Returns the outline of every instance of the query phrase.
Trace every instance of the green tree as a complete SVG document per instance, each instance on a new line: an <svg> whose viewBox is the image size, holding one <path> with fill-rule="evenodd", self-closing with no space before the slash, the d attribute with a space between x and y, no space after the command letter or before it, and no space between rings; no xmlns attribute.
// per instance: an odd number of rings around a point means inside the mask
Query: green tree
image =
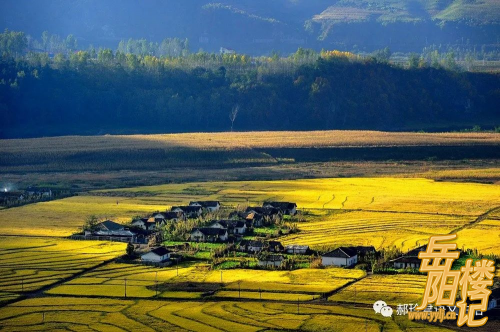
<svg viewBox="0 0 500 332"><path fill-rule="evenodd" d="M446 69L455 71L459 69L459 68L455 60L455 55L453 51L446 53L445 57L443 60L443 64Z"/></svg>
<svg viewBox="0 0 500 332"><path fill-rule="evenodd" d="M66 49L70 52L71 52L77 49L77 41L73 34L71 34L67 36L65 43Z"/></svg>
<svg viewBox="0 0 500 332"><path fill-rule="evenodd" d="M419 67L419 59L420 61L419 55L415 53L411 53L409 57L409 63L408 61L409 67L410 69L414 69Z"/></svg>
<svg viewBox="0 0 500 332"><path fill-rule="evenodd" d="M98 229L97 225L99 224L99 220L97 216L93 215L91 215L86 218L83 228L84 231L88 231L93 232L97 230Z"/></svg>
<svg viewBox="0 0 500 332"><path fill-rule="evenodd" d="M42 46L45 52L46 51L48 50L49 43L49 39L50 37L48 31L44 31L41 38L42 40Z"/></svg>
<svg viewBox="0 0 500 332"><path fill-rule="evenodd" d="M135 248L133 244L132 243L128 243L127 247L126 248L126 253L129 258L134 256L135 250Z"/></svg>

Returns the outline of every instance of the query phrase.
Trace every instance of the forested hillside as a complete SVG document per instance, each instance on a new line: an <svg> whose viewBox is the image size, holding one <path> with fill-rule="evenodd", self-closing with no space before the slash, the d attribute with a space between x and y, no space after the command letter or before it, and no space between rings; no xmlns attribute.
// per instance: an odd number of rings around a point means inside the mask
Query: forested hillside
<svg viewBox="0 0 500 332"><path fill-rule="evenodd" d="M462 48L491 51L498 48L500 13L500 2L495 0L275 0L195 0L191 1L161 0L136 1L132 0L3 0L0 5L0 29L22 30L33 36L39 36L44 30L61 35L74 34L86 49L90 44L114 47L121 39L142 38L158 41L168 37L173 38L190 39L193 50L218 51L220 47L232 48L239 52L255 55L268 54L274 50L286 53L295 51L298 47L351 50L368 52L388 46L395 52L418 52L431 45L441 45L444 50Z"/></svg>
<svg viewBox="0 0 500 332"><path fill-rule="evenodd" d="M196 53L183 56L161 56L139 55L103 49L95 54L85 51L73 52L68 56L61 53L50 59L47 53L31 53L15 56L16 37L8 43L13 47L11 56L6 53L0 62L0 137L31 137L51 135L206 131L251 130L365 129L398 130L417 130L458 129L480 125L489 129L500 123L500 75L462 72L447 70L438 64L427 65L423 60L407 69L396 67L376 57L364 58L351 53L334 51L319 54L302 49L287 58L273 57L253 58L245 55Z"/></svg>

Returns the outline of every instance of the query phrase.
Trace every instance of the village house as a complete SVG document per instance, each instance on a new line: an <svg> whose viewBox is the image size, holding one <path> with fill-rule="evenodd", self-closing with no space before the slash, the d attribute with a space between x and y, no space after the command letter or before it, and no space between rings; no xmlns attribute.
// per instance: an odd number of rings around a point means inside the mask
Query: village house
<svg viewBox="0 0 500 332"><path fill-rule="evenodd" d="M227 229L216 228L212 228L208 227L209 228L194 228L191 233L190 240L194 242L226 242L228 239L228 233Z"/></svg>
<svg viewBox="0 0 500 332"><path fill-rule="evenodd" d="M170 257L171 251L166 248L162 246L152 250L149 252L142 255L141 256L141 261L148 262L152 262L159 263L164 262L170 259Z"/></svg>
<svg viewBox="0 0 500 332"><path fill-rule="evenodd" d="M352 266L356 264L358 260L358 255L357 251L355 247L340 247L322 255L322 266L341 266L348 267Z"/></svg>
<svg viewBox="0 0 500 332"><path fill-rule="evenodd" d="M21 191L2 191L4 192L0 192L0 205L4 205L15 204L24 201L26 198L25 193Z"/></svg>
<svg viewBox="0 0 500 332"><path fill-rule="evenodd" d="M229 214L229 218L231 219L238 220L245 220L246 224L247 224L247 228L256 227L262 227L264 222L264 216L261 214L254 212L242 212L234 211Z"/></svg>
<svg viewBox="0 0 500 332"><path fill-rule="evenodd" d="M215 212L219 210L220 208L220 202L218 201L193 201L189 203L189 206L199 206L209 212Z"/></svg>
<svg viewBox="0 0 500 332"><path fill-rule="evenodd" d="M245 214L245 219L252 220L254 227L261 227L272 223L278 219L282 217L282 213L278 209L274 208L254 207L247 207L245 211L246 215Z"/></svg>
<svg viewBox="0 0 500 332"><path fill-rule="evenodd" d="M111 240L120 241L124 242L137 243L138 241L137 233L131 231L123 225L110 220L106 220L96 225L96 231L85 231L85 237L89 237L94 238L98 240Z"/></svg>
<svg viewBox="0 0 500 332"><path fill-rule="evenodd" d="M309 246L305 245L299 245L293 244L295 245L287 245L285 248L285 252L291 254L307 254L309 250Z"/></svg>
<svg viewBox="0 0 500 332"><path fill-rule="evenodd" d="M264 255L258 259L258 266L265 267L279 268L284 262L284 257L281 255L273 254L269 254L271 255Z"/></svg>
<svg viewBox="0 0 500 332"><path fill-rule="evenodd" d="M151 216L157 224L157 226L163 225L164 224L168 221L178 222L179 220L183 220L184 218L184 211L176 212L168 211L170 212L156 212L151 215Z"/></svg>
<svg viewBox="0 0 500 332"><path fill-rule="evenodd" d="M201 206L175 206L171 208L171 212L182 213L188 218L197 218L201 216L203 211Z"/></svg>
<svg viewBox="0 0 500 332"><path fill-rule="evenodd" d="M150 218L140 218L132 221L131 225L132 227L136 227L144 230L150 232L156 231L159 226L157 224L154 219Z"/></svg>
<svg viewBox="0 0 500 332"><path fill-rule="evenodd" d="M274 208L279 210L282 214L286 215L290 215L292 216L296 214L297 212L296 207L297 209L297 207L296 203L286 202L264 202L263 207L266 208Z"/></svg>
<svg viewBox="0 0 500 332"><path fill-rule="evenodd" d="M276 241L272 241L266 242L258 240L242 240L239 245L240 251L251 253L258 253L262 251L277 252L281 252L285 249L280 242Z"/></svg>
<svg viewBox="0 0 500 332"><path fill-rule="evenodd" d="M229 234L241 235L246 233L247 231L247 226L245 222L246 221L236 220L217 220L219 221L214 221L209 227L213 228L226 229L227 229Z"/></svg>
<svg viewBox="0 0 500 332"><path fill-rule="evenodd" d="M396 269L404 269L411 268L416 269L420 268L420 265L421 261L418 257L419 252L424 251L425 251L427 247L426 245L415 248L409 251L405 254L390 261L390 264Z"/></svg>
<svg viewBox="0 0 500 332"><path fill-rule="evenodd" d="M263 241L249 240L242 240L239 245L240 251L241 251L249 253L257 253L263 251L265 247L265 243Z"/></svg>
<svg viewBox="0 0 500 332"><path fill-rule="evenodd" d="M245 213L245 215L243 219L247 220L246 221L251 223L252 227L262 227L264 224L264 216L261 214L254 212L248 212L250 213Z"/></svg>

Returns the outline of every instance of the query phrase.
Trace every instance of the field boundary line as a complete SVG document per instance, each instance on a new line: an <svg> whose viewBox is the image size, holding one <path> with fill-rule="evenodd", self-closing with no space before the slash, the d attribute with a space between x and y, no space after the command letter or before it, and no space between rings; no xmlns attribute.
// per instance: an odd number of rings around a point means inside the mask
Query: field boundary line
<svg viewBox="0 0 500 332"><path fill-rule="evenodd" d="M114 261L117 258L113 258L104 261L98 264L88 268L85 268L78 272L66 278L63 278L51 284L42 287L37 290L29 292L21 293L19 297L10 301L7 301L0 304L0 308L10 304L18 302L25 299L41 297L48 296L44 293L51 289L61 285L74 279L79 277L84 274L90 272L106 265ZM84 296L73 296L76 297L86 297Z"/></svg>
<svg viewBox="0 0 500 332"><path fill-rule="evenodd" d="M488 210L484 213L478 216L476 219L469 223L452 230L449 234L459 233L458 232L467 228L471 228L482 221L486 220L491 213L498 211L500 211L500 205L495 207Z"/></svg>

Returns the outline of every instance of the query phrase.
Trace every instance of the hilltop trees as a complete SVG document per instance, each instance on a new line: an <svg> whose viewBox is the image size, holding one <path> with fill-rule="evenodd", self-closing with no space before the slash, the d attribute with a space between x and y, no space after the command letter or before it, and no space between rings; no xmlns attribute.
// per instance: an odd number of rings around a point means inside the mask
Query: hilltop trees
<svg viewBox="0 0 500 332"><path fill-rule="evenodd" d="M358 129L407 129L418 125L418 130L452 121L470 122L474 124L493 123L498 119L497 109L500 80L498 75L452 72L442 69L455 66L452 54L445 58L436 51L426 58L415 56L410 58L409 69L405 70L369 57L365 58L349 52L331 51L314 52L310 50L300 49L289 57L254 57L238 54L214 54L199 52L176 57L134 54L119 50L91 48L67 53L63 52L53 55L43 52L29 52L22 56L13 51L12 44L3 42L1 51L12 50L0 62L0 124L0 136L9 137L66 134L95 134L100 133L259 130ZM157 47L137 41L123 43L119 48L136 47ZM158 45L165 49L180 42L172 40ZM19 38L6 31L2 36L2 40ZM45 34L42 42L50 43L51 35ZM72 47L72 38L66 38L68 47ZM427 65L431 59L435 69Z"/></svg>
<svg viewBox="0 0 500 332"><path fill-rule="evenodd" d="M24 33L25 32L18 32L10 31L7 29L2 33L0 33L0 51L2 56L10 56L17 57L23 53L27 46L28 41Z"/></svg>

